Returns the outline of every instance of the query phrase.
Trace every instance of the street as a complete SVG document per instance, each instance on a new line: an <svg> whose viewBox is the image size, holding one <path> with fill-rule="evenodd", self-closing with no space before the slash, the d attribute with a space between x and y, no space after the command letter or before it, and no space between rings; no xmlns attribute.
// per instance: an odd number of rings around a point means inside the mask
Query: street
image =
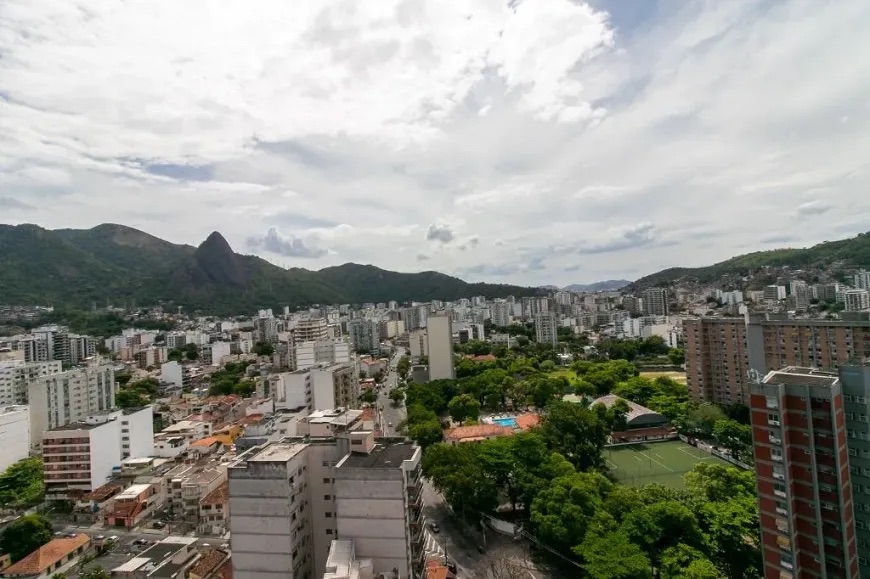
<svg viewBox="0 0 870 579"><path fill-rule="evenodd" d="M391 359L387 375L383 387L378 390L378 396L377 405L379 410L381 429L385 437L398 436L397 429L400 423L406 419L406 412L403 403L395 407L389 397L389 393L397 386L398 380L398 376L395 368L399 360L405 353L405 348L398 347L396 353Z"/></svg>

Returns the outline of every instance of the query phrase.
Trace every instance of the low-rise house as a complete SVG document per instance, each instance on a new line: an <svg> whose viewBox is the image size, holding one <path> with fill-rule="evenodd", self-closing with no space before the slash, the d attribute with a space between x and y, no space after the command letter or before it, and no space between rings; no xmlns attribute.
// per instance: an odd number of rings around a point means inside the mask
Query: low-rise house
<svg viewBox="0 0 870 579"><path fill-rule="evenodd" d="M449 444L456 444L482 441L503 436L509 436L514 433L514 429L510 427L493 424L479 424L481 425L462 426L456 427L449 430L444 434L444 440Z"/></svg>
<svg viewBox="0 0 870 579"><path fill-rule="evenodd" d="M115 527L123 527L131 529L152 513L155 507L157 490L152 484L135 484L126 489L122 493L115 495L113 504L106 514L106 524Z"/></svg>
<svg viewBox="0 0 870 579"><path fill-rule="evenodd" d="M660 440L677 437L677 433L666 417L648 408L642 406L631 401L625 400L628 407L628 411L625 418L625 430L611 432L611 443L614 444ZM612 394L597 398L591 405L602 404L608 408L624 399Z"/></svg>
<svg viewBox="0 0 870 579"><path fill-rule="evenodd" d="M47 579L56 573L62 573L76 564L78 560L89 548L91 544L91 538L83 533L70 537L55 538L37 549L14 564L6 568L0 573L3 577L10 578Z"/></svg>
<svg viewBox="0 0 870 579"><path fill-rule="evenodd" d="M105 511L107 507L111 505L111 499L116 495L123 491L124 486L121 482L112 481L101 486L89 493L80 497L75 501L73 509L73 515L76 520L84 520L93 522Z"/></svg>
<svg viewBox="0 0 870 579"><path fill-rule="evenodd" d="M111 570L111 576L126 579L179 579L184 577L188 569L194 565L198 558L198 552L196 548L197 537L169 536L148 548L118 567Z"/></svg>
<svg viewBox="0 0 870 579"><path fill-rule="evenodd" d="M197 531L202 534L213 535L222 535L227 531L228 523L228 511L229 499L228 482L224 481L222 484L202 498L200 502L200 510L199 523Z"/></svg>
<svg viewBox="0 0 870 579"><path fill-rule="evenodd" d="M232 579L232 566L230 552L219 549L206 549L200 553L200 557L188 571L188 579Z"/></svg>

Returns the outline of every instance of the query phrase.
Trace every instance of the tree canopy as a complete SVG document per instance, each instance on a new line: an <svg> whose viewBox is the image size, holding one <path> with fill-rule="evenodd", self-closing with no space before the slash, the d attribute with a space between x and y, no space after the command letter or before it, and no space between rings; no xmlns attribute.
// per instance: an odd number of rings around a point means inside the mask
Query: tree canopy
<svg viewBox="0 0 870 579"><path fill-rule="evenodd" d="M16 562L51 540L53 536L53 531L50 521L42 515L34 514L21 517L9 524L4 530L0 539L0 551L4 552L9 554L13 562Z"/></svg>

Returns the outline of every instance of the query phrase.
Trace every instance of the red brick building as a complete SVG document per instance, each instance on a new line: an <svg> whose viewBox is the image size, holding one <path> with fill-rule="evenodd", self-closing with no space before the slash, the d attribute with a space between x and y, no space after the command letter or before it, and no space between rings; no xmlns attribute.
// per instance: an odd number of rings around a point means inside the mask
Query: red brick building
<svg viewBox="0 0 870 579"><path fill-rule="evenodd" d="M765 579L823 578L859 579L859 572L847 440L847 431L842 386L837 374L799 367L789 367L768 374L762 381L750 385L750 401L759 502L761 534Z"/></svg>

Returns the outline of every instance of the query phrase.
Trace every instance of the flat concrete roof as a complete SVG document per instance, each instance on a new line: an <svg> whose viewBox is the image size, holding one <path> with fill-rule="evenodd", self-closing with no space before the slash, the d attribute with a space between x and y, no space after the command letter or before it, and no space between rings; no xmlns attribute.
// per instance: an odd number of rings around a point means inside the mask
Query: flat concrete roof
<svg viewBox="0 0 870 579"><path fill-rule="evenodd" d="M351 468L378 468L387 469L400 468L403 461L412 459L417 448L413 443L407 442L385 445L379 444L374 447L371 452L367 454L354 452L350 453L346 458L339 463L338 468L344 467Z"/></svg>
<svg viewBox="0 0 870 579"><path fill-rule="evenodd" d="M306 444L290 443L271 443L253 456L247 459L248 462L285 462L293 458L305 448Z"/></svg>
<svg viewBox="0 0 870 579"><path fill-rule="evenodd" d="M787 367L780 370L770 372L762 381L766 384L783 384L799 386L812 386L831 387L839 381L838 375L834 373L811 368L797 367Z"/></svg>

